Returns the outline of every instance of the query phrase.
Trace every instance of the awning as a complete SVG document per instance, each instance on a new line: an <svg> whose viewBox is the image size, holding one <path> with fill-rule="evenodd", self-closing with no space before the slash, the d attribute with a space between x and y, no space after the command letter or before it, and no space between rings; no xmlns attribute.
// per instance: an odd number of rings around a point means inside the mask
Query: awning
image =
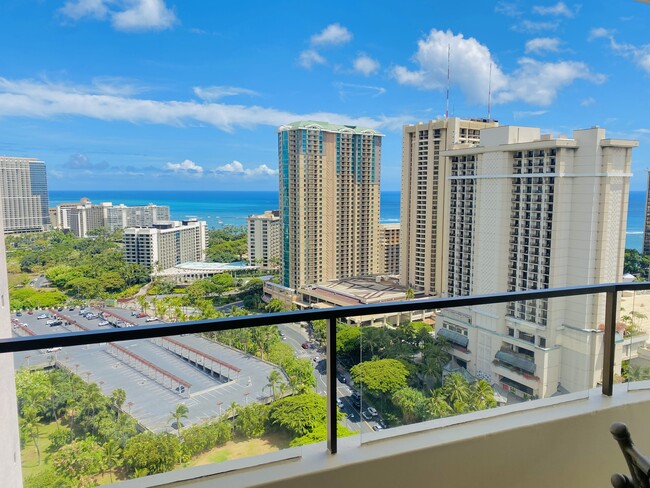
<svg viewBox="0 0 650 488"><path fill-rule="evenodd" d="M449 329L443 328L438 330L437 334L444 337L451 342L460 346L464 348L467 348L469 340L468 337L460 333L451 330Z"/></svg>
<svg viewBox="0 0 650 488"><path fill-rule="evenodd" d="M534 361L529 360L515 354L504 351L498 351L496 354L496 359L532 374L534 374L536 367Z"/></svg>

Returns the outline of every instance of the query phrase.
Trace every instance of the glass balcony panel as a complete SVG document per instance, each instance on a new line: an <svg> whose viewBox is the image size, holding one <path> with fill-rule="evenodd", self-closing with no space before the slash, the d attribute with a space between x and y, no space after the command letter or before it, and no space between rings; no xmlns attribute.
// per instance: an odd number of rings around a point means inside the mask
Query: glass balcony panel
<svg viewBox="0 0 650 488"><path fill-rule="evenodd" d="M23 474L26 486L43 476L59 477L77 483L107 484L119 480L285 450L287 457L300 456L301 445L325 440L326 402L320 370L325 364L319 345L299 323L268 326L198 334L43 349L14 354L21 433ZM145 325L150 316L140 317L128 310L116 308L86 308L94 315L81 315L78 310L46 311L12 317L14 335L64 334L74 332ZM312 412L301 423L294 404L301 402L322 413L322 422L312 426ZM99 461L82 466L65 459L92 455L96 453ZM187 309L182 313L191 316L193 310ZM165 313L168 322L175 319Z"/></svg>
<svg viewBox="0 0 650 488"><path fill-rule="evenodd" d="M650 294L644 291L620 293L619 319L617 323L616 346L621 348L623 360L621 364L620 380L627 383L629 390L650 388L650 346L647 342L650 338Z"/></svg>

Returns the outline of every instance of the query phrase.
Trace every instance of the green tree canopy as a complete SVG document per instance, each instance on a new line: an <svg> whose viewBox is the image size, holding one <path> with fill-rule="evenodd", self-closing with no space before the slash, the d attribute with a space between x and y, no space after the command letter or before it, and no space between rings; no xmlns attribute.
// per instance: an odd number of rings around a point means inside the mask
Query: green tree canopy
<svg viewBox="0 0 650 488"><path fill-rule="evenodd" d="M379 395L391 395L398 390L407 386L408 369L400 361L393 359L378 359L380 360L362 362L352 367L350 371L351 376L355 383L361 384L366 388Z"/></svg>

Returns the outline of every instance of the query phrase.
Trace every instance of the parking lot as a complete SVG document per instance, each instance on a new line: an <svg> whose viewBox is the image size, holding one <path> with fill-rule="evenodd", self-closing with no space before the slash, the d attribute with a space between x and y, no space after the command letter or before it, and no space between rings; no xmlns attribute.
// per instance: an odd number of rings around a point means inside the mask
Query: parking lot
<svg viewBox="0 0 650 488"><path fill-rule="evenodd" d="M117 343L66 347L60 350L43 350L14 355L16 366L41 367L55 362L80 376L86 381L97 383L106 395L118 387L124 389L127 395L124 408L144 426L153 431L171 430L171 413L177 404L183 403L189 407L188 419L184 421L185 426L224 414L233 402L242 405L252 402L266 402L271 392L266 387L268 374L275 368L282 374L278 367L225 345L215 343L194 335L172 337L174 343L158 344L153 340L124 341ZM88 318L79 314L79 309L26 313L14 318L14 334L62 334L83 329L97 329L116 326L141 326L147 324L145 317L132 317L129 311L118 309L105 309L103 320L98 309L89 309L97 318ZM199 355L199 361L188 360L183 353L191 350ZM190 385L187 389L178 387L182 384ZM219 362L227 364L231 369L223 367ZM100 326L105 320L110 324ZM216 369L221 366L221 375ZM48 317L39 319L44 313ZM57 324L48 321L62 322Z"/></svg>

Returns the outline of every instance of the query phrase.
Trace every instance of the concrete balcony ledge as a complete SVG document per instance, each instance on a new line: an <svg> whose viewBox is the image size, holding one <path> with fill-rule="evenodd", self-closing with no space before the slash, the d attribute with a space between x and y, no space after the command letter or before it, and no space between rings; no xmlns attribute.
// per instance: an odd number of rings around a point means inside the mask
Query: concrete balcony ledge
<svg viewBox="0 0 650 488"><path fill-rule="evenodd" d="M361 445L359 436L339 439L339 452L335 455L329 455L324 442L259 457L193 468L122 483L123 487L142 487L165 486L203 488L219 486L231 488L250 486L276 488L323 488L355 486L389 487L404 486L476 486L489 487L520 486L533 487L566 486L578 487L609 486L609 475L627 470L622 454L609 432L609 425L617 420L627 423L639 450L650 454L650 390L627 391L627 385L616 385L613 397L604 396L599 389L498 408L490 410L391 429L363 436Z"/></svg>

